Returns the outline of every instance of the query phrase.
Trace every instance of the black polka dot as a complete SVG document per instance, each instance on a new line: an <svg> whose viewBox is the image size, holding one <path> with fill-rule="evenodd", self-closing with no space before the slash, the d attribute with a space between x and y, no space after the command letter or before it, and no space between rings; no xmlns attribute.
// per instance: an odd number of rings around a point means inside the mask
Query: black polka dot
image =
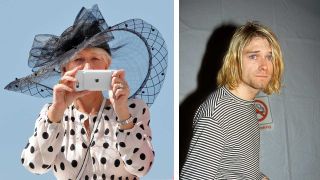
<svg viewBox="0 0 320 180"><path fill-rule="evenodd" d="M122 180L122 176L121 175L118 179L118 180Z"/></svg>
<svg viewBox="0 0 320 180"><path fill-rule="evenodd" d="M144 153L141 153L140 155L140 159L143 160L145 160L146 157Z"/></svg>
<svg viewBox="0 0 320 180"><path fill-rule="evenodd" d="M82 113L79 117L81 121L84 117L84 116Z"/></svg>
<svg viewBox="0 0 320 180"><path fill-rule="evenodd" d="M61 162L60 165L61 170L64 170L65 168L65 166L63 162Z"/></svg>
<svg viewBox="0 0 320 180"><path fill-rule="evenodd" d="M131 165L132 164L132 160L131 159L127 159L129 160L126 160L126 164Z"/></svg>
<svg viewBox="0 0 320 180"><path fill-rule="evenodd" d="M57 172L57 169L55 164L54 167L54 171Z"/></svg>
<svg viewBox="0 0 320 180"><path fill-rule="evenodd" d="M49 137L49 134L46 132L43 132L42 136L45 140L46 139Z"/></svg>
<svg viewBox="0 0 320 180"><path fill-rule="evenodd" d="M95 174L94 173L93 178L95 180L97 179L97 175Z"/></svg>
<svg viewBox="0 0 320 180"><path fill-rule="evenodd" d="M120 160L118 159L116 159L114 163L115 167L119 167L120 163Z"/></svg>
<svg viewBox="0 0 320 180"><path fill-rule="evenodd" d="M102 174L102 179L105 180L106 179L106 175L104 174Z"/></svg>
<svg viewBox="0 0 320 180"><path fill-rule="evenodd" d="M149 119L147 125L150 126L150 121Z"/></svg>
<svg viewBox="0 0 320 180"><path fill-rule="evenodd" d="M71 128L70 133L71 135L75 135L75 131L72 129Z"/></svg>
<svg viewBox="0 0 320 180"><path fill-rule="evenodd" d="M56 139L59 137L60 133L58 133L56 137Z"/></svg>
<svg viewBox="0 0 320 180"><path fill-rule="evenodd" d="M151 167L153 163L152 160L149 165L149 167Z"/></svg>
<svg viewBox="0 0 320 180"><path fill-rule="evenodd" d="M137 170L139 171L143 171L144 169L143 165L140 169Z"/></svg>
<svg viewBox="0 0 320 180"><path fill-rule="evenodd" d="M62 146L61 149L62 154L63 153L65 149L65 146Z"/></svg>
<svg viewBox="0 0 320 180"><path fill-rule="evenodd" d="M72 167L75 167L73 168L77 167L78 163L76 160L73 160L71 163Z"/></svg>
<svg viewBox="0 0 320 180"><path fill-rule="evenodd" d="M104 119L107 121L109 121L109 117L106 115L105 114Z"/></svg>
<svg viewBox="0 0 320 180"><path fill-rule="evenodd" d="M49 166L50 165L44 164L42 166L43 169L47 169Z"/></svg>
<svg viewBox="0 0 320 180"><path fill-rule="evenodd" d="M21 163L24 164L24 158L21 158Z"/></svg>
<svg viewBox="0 0 320 180"><path fill-rule="evenodd" d="M146 108L143 108L143 110L142 114L145 114Z"/></svg>
<svg viewBox="0 0 320 180"><path fill-rule="evenodd" d="M33 146L30 147L30 152L33 153L34 153L35 150Z"/></svg>
<svg viewBox="0 0 320 180"><path fill-rule="evenodd" d="M108 106L104 109L109 110L112 108L109 106Z"/></svg>
<svg viewBox="0 0 320 180"><path fill-rule="evenodd" d="M114 180L114 175L111 175L110 178L112 180Z"/></svg>
<svg viewBox="0 0 320 180"><path fill-rule="evenodd" d="M133 152L134 153L136 153L139 149L140 148L135 148Z"/></svg>
<svg viewBox="0 0 320 180"><path fill-rule="evenodd" d="M122 146L122 148L126 147L126 144L124 142L120 142L119 144L121 148Z"/></svg>
<svg viewBox="0 0 320 180"><path fill-rule="evenodd" d="M133 103L128 106L131 108L135 108L137 106L135 105L137 104Z"/></svg>
<svg viewBox="0 0 320 180"><path fill-rule="evenodd" d="M29 163L29 167L32 169L34 169L34 165L31 161L31 163Z"/></svg>
<svg viewBox="0 0 320 180"><path fill-rule="evenodd" d="M75 145L73 144L71 144L70 149L71 151L75 150Z"/></svg>
<svg viewBox="0 0 320 180"><path fill-rule="evenodd" d="M73 123L75 120L75 119L72 115L71 120Z"/></svg>
<svg viewBox="0 0 320 180"><path fill-rule="evenodd" d="M142 123L140 126L140 128L144 130L144 127Z"/></svg>
<svg viewBox="0 0 320 180"><path fill-rule="evenodd" d="M28 142L25 147L25 149L27 149L30 143Z"/></svg>
<svg viewBox="0 0 320 180"><path fill-rule="evenodd" d="M34 135L35 138L37 136L37 132L35 132Z"/></svg>
<svg viewBox="0 0 320 180"><path fill-rule="evenodd" d="M96 129L94 133L98 133L98 129Z"/></svg>
<svg viewBox="0 0 320 180"><path fill-rule="evenodd" d="M105 130L104 134L107 135L108 135L110 130L108 128L106 129Z"/></svg>
<svg viewBox="0 0 320 180"><path fill-rule="evenodd" d="M89 180L89 176L87 174L85 177L85 180Z"/></svg>
<svg viewBox="0 0 320 180"><path fill-rule="evenodd" d="M123 129L119 129L119 132L123 133L125 131Z"/></svg>
<svg viewBox="0 0 320 180"><path fill-rule="evenodd" d="M119 133L120 132L116 132L115 136L116 134L116 138L117 137Z"/></svg>
<svg viewBox="0 0 320 180"><path fill-rule="evenodd" d="M66 136L66 132L67 133L65 129L64 134L64 136Z"/></svg>
<svg viewBox="0 0 320 180"><path fill-rule="evenodd" d="M86 149L87 147L87 146L83 141L82 146L82 147Z"/></svg>
<svg viewBox="0 0 320 180"><path fill-rule="evenodd" d="M68 121L68 116L65 116L65 121Z"/></svg>
<svg viewBox="0 0 320 180"><path fill-rule="evenodd" d="M93 164L95 164L95 159L96 158L92 157Z"/></svg>
<svg viewBox="0 0 320 180"><path fill-rule="evenodd" d="M133 121L134 125L137 121L137 118L134 118Z"/></svg>
<svg viewBox="0 0 320 180"><path fill-rule="evenodd" d="M84 133L86 133L84 128L81 129L81 134L84 135L86 134Z"/></svg>
<svg viewBox="0 0 320 180"><path fill-rule="evenodd" d="M127 132L127 136L131 135L130 134L130 132Z"/></svg>
<svg viewBox="0 0 320 180"><path fill-rule="evenodd" d="M103 146L106 150L109 146L109 145L106 141L103 145Z"/></svg>
<svg viewBox="0 0 320 180"><path fill-rule="evenodd" d="M135 176L133 180L137 180L137 178Z"/></svg>
<svg viewBox="0 0 320 180"><path fill-rule="evenodd" d="M100 160L101 163L104 164L106 163L106 158L104 157L103 156Z"/></svg>
<svg viewBox="0 0 320 180"><path fill-rule="evenodd" d="M51 146L49 146L48 149L49 152L53 152L53 147Z"/></svg>
<svg viewBox="0 0 320 180"><path fill-rule="evenodd" d="M94 124L96 121L97 117L94 117L93 120Z"/></svg>
<svg viewBox="0 0 320 180"><path fill-rule="evenodd" d="M137 139L141 140L142 136L141 133L137 133L136 135Z"/></svg>
<svg viewBox="0 0 320 180"><path fill-rule="evenodd" d="M95 141L92 141L91 146L92 148L95 144Z"/></svg>

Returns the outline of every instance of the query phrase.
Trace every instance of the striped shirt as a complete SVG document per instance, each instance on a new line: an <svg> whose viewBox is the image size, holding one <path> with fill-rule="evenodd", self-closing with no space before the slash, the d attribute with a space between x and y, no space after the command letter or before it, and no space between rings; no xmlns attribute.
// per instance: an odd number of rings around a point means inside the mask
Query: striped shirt
<svg viewBox="0 0 320 180"><path fill-rule="evenodd" d="M225 87L221 87L209 96L199 107L195 115L193 125L193 135L187 156L186 161L181 170L180 179L186 179L190 180L199 179L256 179L261 179L265 176L260 172L259 167L260 133L255 108L254 101L246 101L234 95Z"/></svg>

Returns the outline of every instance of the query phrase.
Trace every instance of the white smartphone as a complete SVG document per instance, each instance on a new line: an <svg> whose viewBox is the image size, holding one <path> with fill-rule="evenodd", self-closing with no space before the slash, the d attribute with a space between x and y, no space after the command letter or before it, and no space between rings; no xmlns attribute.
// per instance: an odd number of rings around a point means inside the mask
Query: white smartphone
<svg viewBox="0 0 320 180"><path fill-rule="evenodd" d="M111 79L112 75L115 70L79 70L76 75L75 77L77 80L75 87L76 91L81 91L85 90L94 91L100 91L109 90L111 85Z"/></svg>

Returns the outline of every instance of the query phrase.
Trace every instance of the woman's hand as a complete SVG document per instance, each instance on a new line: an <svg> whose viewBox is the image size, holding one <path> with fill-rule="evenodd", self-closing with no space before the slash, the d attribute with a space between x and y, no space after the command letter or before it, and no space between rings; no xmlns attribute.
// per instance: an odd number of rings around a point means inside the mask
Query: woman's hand
<svg viewBox="0 0 320 180"><path fill-rule="evenodd" d="M109 91L109 95L111 103L120 121L128 119L130 116L128 106L128 101L129 93L130 91L127 83L125 79L125 71L123 70L118 70L113 73L112 78L111 84L111 88Z"/></svg>
<svg viewBox="0 0 320 180"><path fill-rule="evenodd" d="M75 76L78 70L83 69L83 66L77 66L77 67L71 70L64 73L59 82L59 84L55 85L53 89L53 99L52 104L49 109L48 112L48 118L53 122L59 122L61 119L66 108L76 99L88 93L90 91L84 91L76 92L74 87L76 82L76 80Z"/></svg>

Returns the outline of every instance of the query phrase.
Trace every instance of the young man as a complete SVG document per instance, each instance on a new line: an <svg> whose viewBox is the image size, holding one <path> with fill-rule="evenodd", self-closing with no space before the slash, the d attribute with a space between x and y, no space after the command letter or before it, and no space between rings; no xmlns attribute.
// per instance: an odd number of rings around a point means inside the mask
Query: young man
<svg viewBox="0 0 320 180"><path fill-rule="evenodd" d="M279 93L281 86L281 80L284 67L282 55L278 40L272 31L266 27L256 22L249 22L238 28L233 36L228 50L224 58L223 65L218 74L217 80L219 88L206 99L198 109L195 115L193 125L193 135L185 163L181 170L180 179L269 179L260 172L259 163L260 139L260 135L254 102L255 96L261 91L267 94Z"/></svg>

